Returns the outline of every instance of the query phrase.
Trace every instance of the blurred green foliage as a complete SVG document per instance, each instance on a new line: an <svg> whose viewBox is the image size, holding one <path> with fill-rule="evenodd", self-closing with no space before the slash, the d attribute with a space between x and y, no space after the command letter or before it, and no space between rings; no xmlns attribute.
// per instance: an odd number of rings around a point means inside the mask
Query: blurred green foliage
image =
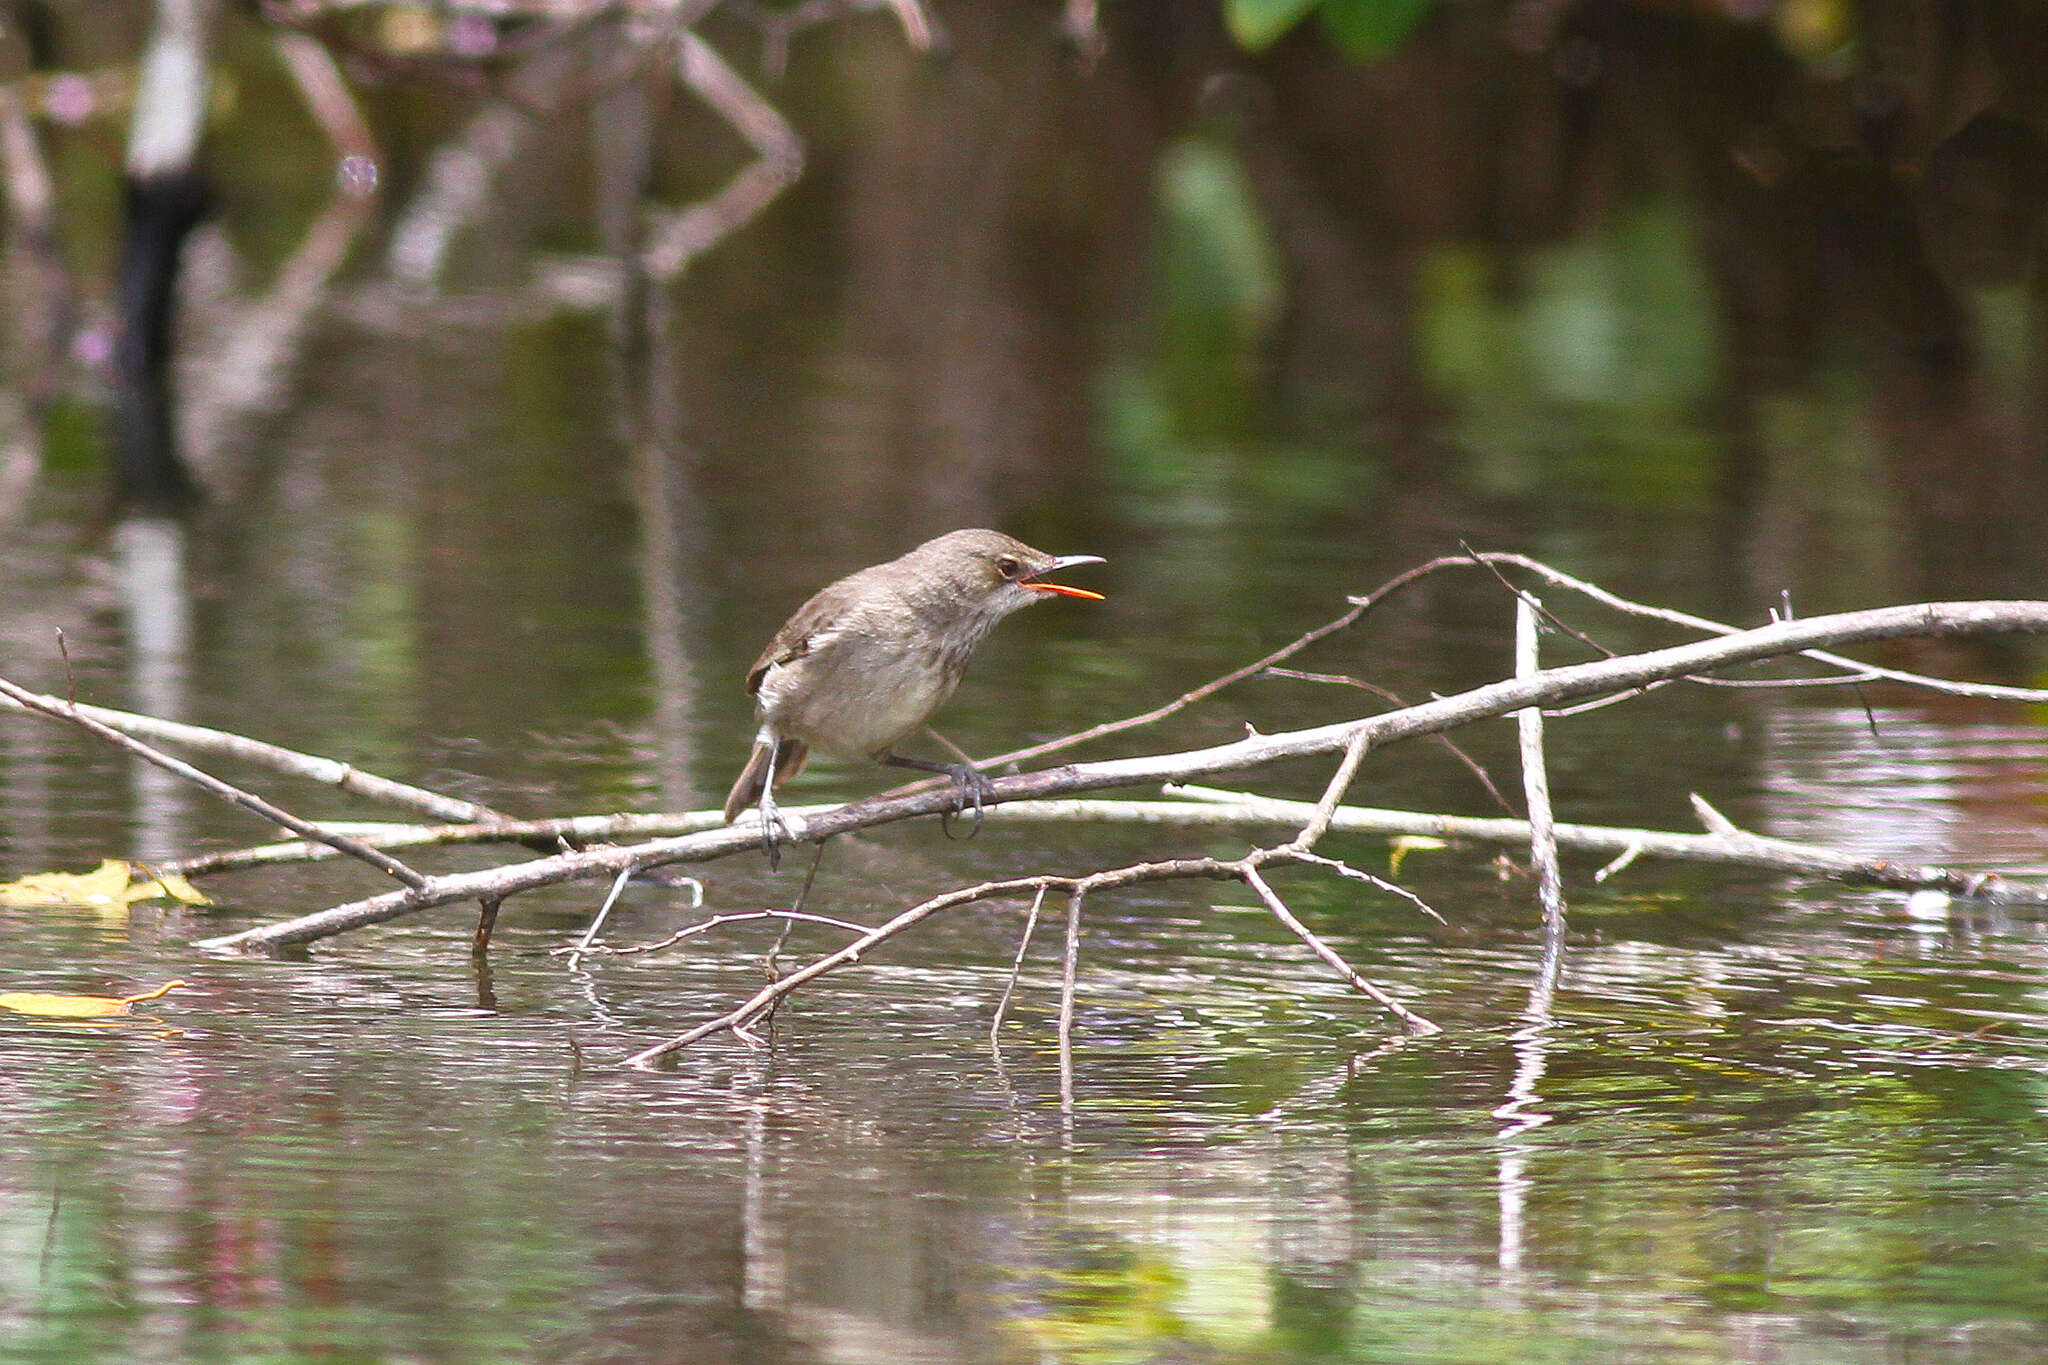
<svg viewBox="0 0 2048 1365"><path fill-rule="evenodd" d="M1313 11L1329 38L1346 54L1359 61L1370 61L1385 55L1415 28L1431 7L1434 0L1224 0L1225 24L1235 42L1254 53L1273 45Z"/></svg>

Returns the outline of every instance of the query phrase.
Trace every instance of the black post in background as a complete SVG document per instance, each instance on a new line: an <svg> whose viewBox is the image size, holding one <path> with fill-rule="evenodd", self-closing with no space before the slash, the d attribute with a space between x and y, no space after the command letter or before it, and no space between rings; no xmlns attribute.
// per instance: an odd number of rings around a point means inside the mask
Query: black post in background
<svg viewBox="0 0 2048 1365"><path fill-rule="evenodd" d="M207 102L207 40L214 9L213 0L157 0L152 34L143 61L124 179L125 233L116 286L119 331L114 354L116 503L125 510L172 513L196 501L199 491L179 448L170 379L178 275L184 244L206 211L209 195L197 158Z"/></svg>

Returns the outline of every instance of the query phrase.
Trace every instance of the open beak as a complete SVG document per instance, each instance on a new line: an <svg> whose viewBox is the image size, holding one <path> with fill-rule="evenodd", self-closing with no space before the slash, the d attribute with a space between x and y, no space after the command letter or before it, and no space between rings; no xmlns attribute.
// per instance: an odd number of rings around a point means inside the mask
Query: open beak
<svg viewBox="0 0 2048 1365"><path fill-rule="evenodd" d="M1042 575L1079 565L1107 562L1101 557L1093 555L1070 555L1057 558L1043 569L1017 580L1019 586L1046 593L1090 600L1104 600L1103 594L1062 584L1039 581Z"/></svg>

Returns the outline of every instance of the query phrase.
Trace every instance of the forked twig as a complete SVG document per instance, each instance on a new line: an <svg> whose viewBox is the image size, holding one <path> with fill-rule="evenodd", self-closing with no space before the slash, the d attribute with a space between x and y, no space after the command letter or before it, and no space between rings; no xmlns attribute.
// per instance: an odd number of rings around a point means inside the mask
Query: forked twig
<svg viewBox="0 0 2048 1365"><path fill-rule="evenodd" d="M199 753L232 759L329 786L363 800L408 810L440 820L469 824L507 818L479 803L458 799L373 774L342 761L296 751L230 732L30 692L45 705L38 708L23 700L20 704L53 715L52 707L69 711L136 738L174 745Z"/></svg>
<svg viewBox="0 0 2048 1365"><path fill-rule="evenodd" d="M804 157L802 141L781 113L736 73L710 45L692 31L679 35L678 73L681 80L749 144L758 156L712 197L670 214L653 231L642 261L653 279L673 281L699 256L749 222L801 175Z"/></svg>
<svg viewBox="0 0 2048 1365"><path fill-rule="evenodd" d="M1069 1057L1075 1010L1081 908L1087 896L1095 891L1148 882L1197 878L1244 881L1264 864L1306 861L1284 846L1257 850L1239 860L1183 859L1135 864L1076 877L1044 875L984 883L951 891L927 900L870 929L853 942L764 987L739 1006L627 1058L627 1065L646 1068L668 1055L721 1031L739 1032L771 1010L785 996L823 974L854 963L881 944L941 911L1028 890L1041 897L1047 890L1065 890L1069 897L1059 1025L1063 1060ZM1315 935L1283 912L1281 920L1356 986L1364 980ZM1399 1016L1409 1028L1431 1031L1435 1028L1367 982L1358 988ZM1063 1087L1072 1079L1063 1065Z"/></svg>

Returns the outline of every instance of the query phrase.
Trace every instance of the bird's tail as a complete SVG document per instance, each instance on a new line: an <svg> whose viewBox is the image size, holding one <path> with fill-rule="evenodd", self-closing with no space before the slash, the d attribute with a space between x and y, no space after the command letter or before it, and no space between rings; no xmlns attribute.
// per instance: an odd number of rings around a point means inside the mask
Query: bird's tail
<svg viewBox="0 0 2048 1365"><path fill-rule="evenodd" d="M807 758L808 748L803 742L792 739L773 740L762 738L756 741L746 764L727 797L723 812L725 821L731 824L743 811L759 802L772 769L774 785L779 788L785 780L801 771Z"/></svg>

